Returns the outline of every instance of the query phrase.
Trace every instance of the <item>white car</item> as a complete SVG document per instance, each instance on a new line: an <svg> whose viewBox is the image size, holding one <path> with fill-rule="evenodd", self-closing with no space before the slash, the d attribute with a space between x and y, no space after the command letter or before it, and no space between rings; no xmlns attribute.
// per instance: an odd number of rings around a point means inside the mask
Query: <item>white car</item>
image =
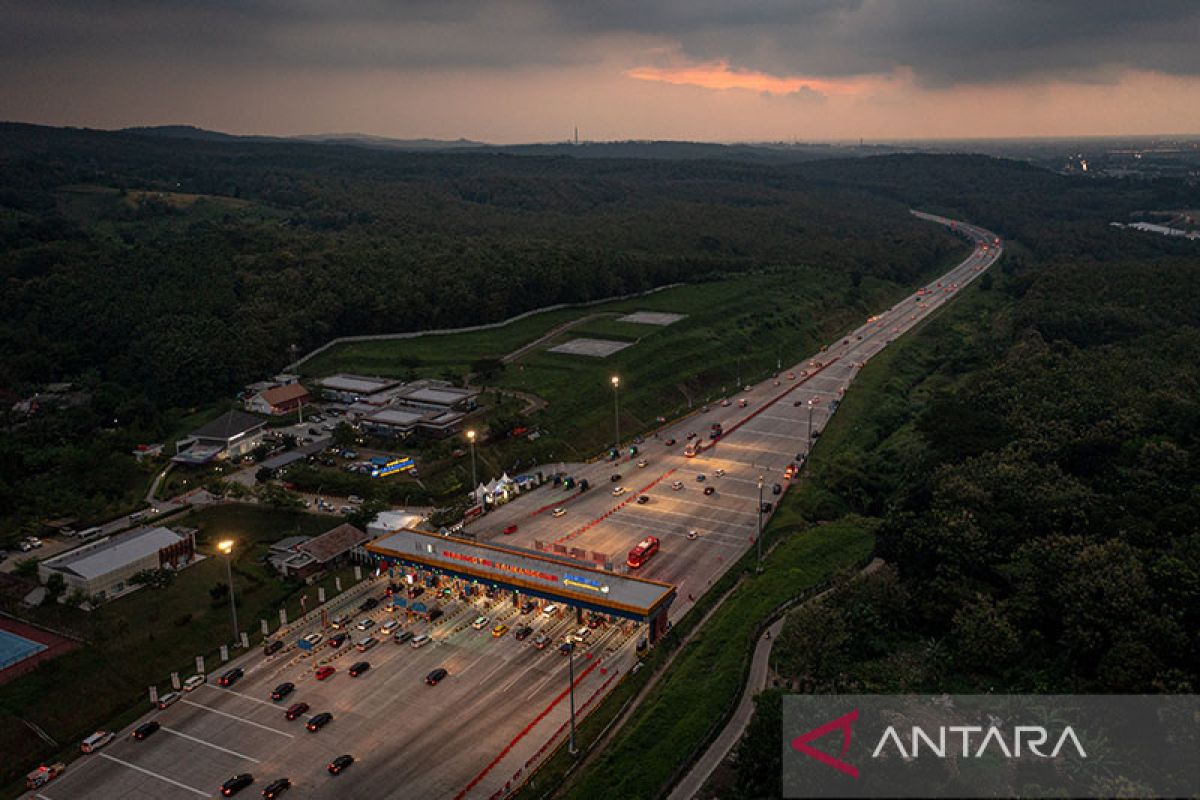
<svg viewBox="0 0 1200 800"><path fill-rule="evenodd" d="M361 631L366 631L374 627L376 623L372 618L366 618L357 622L356 628Z"/></svg>
<svg viewBox="0 0 1200 800"><path fill-rule="evenodd" d="M322 633L312 633L303 637L303 641L314 647L322 641L323 637Z"/></svg>
<svg viewBox="0 0 1200 800"><path fill-rule="evenodd" d="M380 627L380 633L385 636L389 635L400 626L400 622L397 620L389 620Z"/></svg>
<svg viewBox="0 0 1200 800"><path fill-rule="evenodd" d="M90 753L106 745L112 741L115 735L112 732L100 730L89 736L82 741L80 749L84 753Z"/></svg>
<svg viewBox="0 0 1200 800"><path fill-rule="evenodd" d="M618 497L626 493L627 489L622 486L618 486L613 489L611 493L613 497Z"/></svg>
<svg viewBox="0 0 1200 800"><path fill-rule="evenodd" d="M717 477L722 477L726 475L726 473L724 469L719 468L714 471L714 475Z"/></svg>
<svg viewBox="0 0 1200 800"><path fill-rule="evenodd" d="M640 459L637 463L637 467L640 468L644 468L646 467L648 463L646 459Z"/></svg>
<svg viewBox="0 0 1200 800"><path fill-rule="evenodd" d="M189 692L193 691L200 686L205 684L206 680L205 675L193 675L184 681L183 685L183 689L185 692Z"/></svg>
<svg viewBox="0 0 1200 800"><path fill-rule="evenodd" d="M478 616L472 623L472 627L476 630L480 630L486 627L489 622L489 618L485 616Z"/></svg>
<svg viewBox="0 0 1200 800"><path fill-rule="evenodd" d="M558 518L563 516L567 513L565 508L560 507L554 509L552 513L552 517Z"/></svg>
<svg viewBox="0 0 1200 800"><path fill-rule="evenodd" d="M698 531L694 529L687 530L686 538L689 540L696 540L699 535Z"/></svg>
<svg viewBox="0 0 1200 800"><path fill-rule="evenodd" d="M181 699L182 695L178 692L170 692L160 697L158 701L158 707L160 710L165 709L172 705Z"/></svg>
<svg viewBox="0 0 1200 800"><path fill-rule="evenodd" d="M682 490L684 486L683 481L677 480L672 483L672 489L676 491Z"/></svg>

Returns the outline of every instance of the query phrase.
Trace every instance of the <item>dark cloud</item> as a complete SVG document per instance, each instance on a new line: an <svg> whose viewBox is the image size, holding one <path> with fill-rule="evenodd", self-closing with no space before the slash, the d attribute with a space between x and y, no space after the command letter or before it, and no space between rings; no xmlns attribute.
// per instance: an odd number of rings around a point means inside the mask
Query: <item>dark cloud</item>
<svg viewBox="0 0 1200 800"><path fill-rule="evenodd" d="M1195 0L1104 1L1100 0L847 0L744 1L734 0L364 0L8 0L0 36L0 66L69 60L83 62L110 59L143 64L402 69L467 67L510 68L594 62L609 54L607 37L627 37L644 45L677 46L679 55L692 60L728 60L733 66L781 75L843 76L910 68L923 85L1043 79L1105 80L1123 67L1190 75L1200 73L1200 6Z"/></svg>

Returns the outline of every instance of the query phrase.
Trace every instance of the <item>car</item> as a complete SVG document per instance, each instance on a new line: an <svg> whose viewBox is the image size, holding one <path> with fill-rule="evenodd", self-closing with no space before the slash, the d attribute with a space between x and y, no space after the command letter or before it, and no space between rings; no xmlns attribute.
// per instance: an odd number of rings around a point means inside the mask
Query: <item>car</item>
<svg viewBox="0 0 1200 800"><path fill-rule="evenodd" d="M361 661L352 665L348 670L350 677L355 678L369 670L371 665L366 661Z"/></svg>
<svg viewBox="0 0 1200 800"><path fill-rule="evenodd" d="M676 444L676 439L673 438L669 438L664 441L665 446L672 446Z"/></svg>
<svg viewBox="0 0 1200 800"><path fill-rule="evenodd" d="M536 609L536 602L527 600L521 606L520 610L523 615L531 613Z"/></svg>
<svg viewBox="0 0 1200 800"><path fill-rule="evenodd" d="M689 540L696 540L699 535L698 531L695 529L689 529L686 534L686 538Z"/></svg>
<svg viewBox="0 0 1200 800"><path fill-rule="evenodd" d="M569 641L561 643L558 648L559 655L568 655L573 651L574 647L574 643Z"/></svg>
<svg viewBox="0 0 1200 800"><path fill-rule="evenodd" d="M403 644L406 642L411 641L414 637L413 631L403 630L397 632L393 637L393 641L397 644Z"/></svg>
<svg viewBox="0 0 1200 800"><path fill-rule="evenodd" d="M423 595L425 591L424 587L419 586L415 586L408 591L408 595L410 599L415 599Z"/></svg>
<svg viewBox="0 0 1200 800"><path fill-rule="evenodd" d="M618 482L623 477L619 474L615 473L610 475L610 482Z"/></svg>
<svg viewBox="0 0 1200 800"><path fill-rule="evenodd" d="M741 398L738 402L738 407L743 408L747 407L748 402L746 398Z"/></svg>
<svg viewBox="0 0 1200 800"><path fill-rule="evenodd" d="M264 788L262 796L268 800L272 800L287 790L291 785L290 781L287 777L277 779Z"/></svg>
<svg viewBox="0 0 1200 800"><path fill-rule="evenodd" d="M284 645L282 640L278 639L268 642L264 645L264 655L270 656L282 649Z"/></svg>
<svg viewBox="0 0 1200 800"><path fill-rule="evenodd" d="M439 667L428 673L425 679L426 684L430 686L435 686L448 676L448 671L444 668Z"/></svg>
<svg viewBox="0 0 1200 800"><path fill-rule="evenodd" d="M709 497L715 493L715 487L709 486L704 488L704 494Z"/></svg>
<svg viewBox="0 0 1200 800"><path fill-rule="evenodd" d="M506 535L511 535L517 532L518 528L517 524L510 524L503 529L502 533Z"/></svg>
<svg viewBox="0 0 1200 800"><path fill-rule="evenodd" d="M234 776L223 783L221 787L221 794L226 797L232 796L253 783L255 781L250 773L243 773Z"/></svg>
<svg viewBox="0 0 1200 800"><path fill-rule="evenodd" d="M162 711L180 700L182 696L180 692L173 691L161 696L158 701L158 708Z"/></svg>
<svg viewBox="0 0 1200 800"><path fill-rule="evenodd" d="M132 733L132 738L139 741L147 738L159 730L161 724L156 721L149 721L137 727Z"/></svg>
<svg viewBox="0 0 1200 800"><path fill-rule="evenodd" d="M356 628L361 631L367 631L374 627L376 624L375 620L369 618L365 618L357 623Z"/></svg>
<svg viewBox="0 0 1200 800"><path fill-rule="evenodd" d="M774 484L772 488L772 493L775 495L780 495L782 492L782 486L779 484Z"/></svg>
<svg viewBox="0 0 1200 800"><path fill-rule="evenodd" d="M714 471L714 475L717 477L724 477L726 474L726 470L719 468Z"/></svg>
<svg viewBox="0 0 1200 800"><path fill-rule="evenodd" d="M647 467L648 463L647 459L639 459L635 465L639 468L643 468Z"/></svg>
<svg viewBox="0 0 1200 800"><path fill-rule="evenodd" d="M336 672L336 668L331 665L326 665L316 669L315 676L316 680L321 681L325 680Z"/></svg>
<svg viewBox="0 0 1200 800"><path fill-rule="evenodd" d="M329 646L333 649L340 648L349 638L349 634L345 633L340 633L332 636L329 641Z"/></svg>
<svg viewBox="0 0 1200 800"><path fill-rule="evenodd" d="M292 682L283 682L275 687L275 688L271 693L271 700L276 702L280 701L289 695L294 691L295 687Z"/></svg>
<svg viewBox="0 0 1200 800"><path fill-rule="evenodd" d="M677 480L672 483L671 488L676 491L682 490L684 487L683 481Z"/></svg>
<svg viewBox="0 0 1200 800"><path fill-rule="evenodd" d="M244 672L239 666L229 670L220 676L218 683L223 687L228 687L233 685L244 676Z"/></svg>
<svg viewBox="0 0 1200 800"><path fill-rule="evenodd" d="M309 710L310 706L304 702L297 702L290 706L285 713L285 718L290 721L295 720Z"/></svg>
<svg viewBox="0 0 1200 800"><path fill-rule="evenodd" d="M693 431L691 431L686 435L686 439L690 441L690 440L695 439L697 434Z"/></svg>
<svg viewBox="0 0 1200 800"><path fill-rule="evenodd" d="M598 616L591 616L586 626L590 629L597 629L603 624L603 620Z"/></svg>
<svg viewBox="0 0 1200 800"><path fill-rule="evenodd" d="M699 473L696 477L696 481L699 482L703 482L707 479L706 478L705 474L701 473Z"/></svg>
<svg viewBox="0 0 1200 800"><path fill-rule="evenodd" d="M368 636L359 640L354 647L360 652L365 652L375 646L379 641L373 636Z"/></svg>
<svg viewBox="0 0 1200 800"><path fill-rule="evenodd" d="M314 632L303 637L302 641L306 643L311 647L314 647L320 643L323 639L323 634Z"/></svg>
<svg viewBox="0 0 1200 800"><path fill-rule="evenodd" d="M360 604L359 611L364 612L370 611L377 607L378 607L380 601L376 598L370 597Z"/></svg>
<svg viewBox="0 0 1200 800"><path fill-rule="evenodd" d="M399 620L394 620L389 620L379 627L379 634L383 636L390 636L401 624Z"/></svg>
<svg viewBox="0 0 1200 800"><path fill-rule="evenodd" d="M559 507L554 509L553 508L552 516L556 518L564 516L567 513L565 508Z"/></svg>
<svg viewBox="0 0 1200 800"><path fill-rule="evenodd" d="M414 649L418 649L428 644L432 641L432 637L427 634L421 634L416 636L411 640L410 644Z"/></svg>
<svg viewBox="0 0 1200 800"><path fill-rule="evenodd" d="M525 639L533 632L533 627L526 625L522 625L515 630L513 635L516 640L521 641Z"/></svg>
<svg viewBox="0 0 1200 800"><path fill-rule="evenodd" d="M647 495L640 495L637 499L637 504L646 504L650 502L650 497Z"/></svg>
<svg viewBox="0 0 1200 800"><path fill-rule="evenodd" d="M495 626L492 630L492 636L495 638L503 637L509 630L509 626L502 623Z"/></svg>
<svg viewBox="0 0 1200 800"><path fill-rule="evenodd" d="M193 691L200 686L205 684L206 680L205 675L193 675L184 681L183 685L183 689L185 692L189 692Z"/></svg>
<svg viewBox="0 0 1200 800"><path fill-rule="evenodd" d="M354 763L354 758L348 754L343 754L333 759L326 768L331 775L338 775L348 767Z"/></svg>
<svg viewBox="0 0 1200 800"><path fill-rule="evenodd" d="M531 642L536 649L544 649L551 639L545 634L540 634Z"/></svg>
<svg viewBox="0 0 1200 800"><path fill-rule="evenodd" d="M348 502L355 505L363 503L363 498L357 495L350 495L347 499Z"/></svg>
<svg viewBox="0 0 1200 800"><path fill-rule="evenodd" d="M727 407L731 406L731 401L727 398L723 398L720 403L722 407Z"/></svg>
<svg viewBox="0 0 1200 800"><path fill-rule="evenodd" d="M306 728L311 732L316 732L326 725L332 720L333 716L330 712L322 712L310 718L306 724Z"/></svg>
<svg viewBox="0 0 1200 800"><path fill-rule="evenodd" d="M114 734L109 731L99 730L94 733L83 740L80 747L81 753L90 753L110 743L114 738Z"/></svg>
<svg viewBox="0 0 1200 800"><path fill-rule="evenodd" d="M796 375L792 372L788 372L786 377L790 380L795 380Z"/></svg>
<svg viewBox="0 0 1200 800"><path fill-rule="evenodd" d="M760 510L762 514L770 513L773 507L772 503L768 502L763 502L760 507Z"/></svg>
<svg viewBox="0 0 1200 800"><path fill-rule="evenodd" d="M704 405L701 410L702 413L706 413L710 410L708 405Z"/></svg>
<svg viewBox="0 0 1200 800"><path fill-rule="evenodd" d="M485 616L478 616L471 624L472 628L476 630L480 630L487 626L489 622L489 618Z"/></svg>

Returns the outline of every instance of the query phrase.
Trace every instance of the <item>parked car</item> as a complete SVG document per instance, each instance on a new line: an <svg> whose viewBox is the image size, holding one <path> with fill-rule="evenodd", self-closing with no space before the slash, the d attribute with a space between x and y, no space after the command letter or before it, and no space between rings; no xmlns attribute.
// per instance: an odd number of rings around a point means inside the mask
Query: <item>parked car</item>
<svg viewBox="0 0 1200 800"><path fill-rule="evenodd" d="M244 773L233 776L222 784L221 789L221 794L227 798L236 794L253 783L254 779L250 773Z"/></svg>
<svg viewBox="0 0 1200 800"><path fill-rule="evenodd" d="M273 800L287 790L291 785L290 781L287 777L277 779L263 789L262 796L268 800Z"/></svg>
<svg viewBox="0 0 1200 800"><path fill-rule="evenodd" d="M285 718L290 721L295 720L309 710L310 706L304 702L299 702L290 706L285 713Z"/></svg>
<svg viewBox="0 0 1200 800"><path fill-rule="evenodd" d="M235 667L221 675L218 682L223 687L228 687L233 685L244 676L244 671L239 667Z"/></svg>
<svg viewBox="0 0 1200 800"><path fill-rule="evenodd" d="M323 712L313 716L306 724L306 728L311 732L317 732L331 721L334 716L329 712Z"/></svg>
<svg viewBox="0 0 1200 800"><path fill-rule="evenodd" d="M200 686L205 684L207 678L203 675L193 675L184 681L183 686L183 690L186 692L191 692Z"/></svg>
<svg viewBox="0 0 1200 800"><path fill-rule="evenodd" d="M294 691L295 687L292 682L283 682L275 687L271 694L272 701L280 701L289 695Z"/></svg>
<svg viewBox="0 0 1200 800"><path fill-rule="evenodd" d="M182 696L180 692L169 692L158 699L158 708L162 711L180 700Z"/></svg>
<svg viewBox="0 0 1200 800"><path fill-rule="evenodd" d="M143 740L158 731L160 727L160 723L156 721L149 721L137 727L132 733L132 737L136 740Z"/></svg>

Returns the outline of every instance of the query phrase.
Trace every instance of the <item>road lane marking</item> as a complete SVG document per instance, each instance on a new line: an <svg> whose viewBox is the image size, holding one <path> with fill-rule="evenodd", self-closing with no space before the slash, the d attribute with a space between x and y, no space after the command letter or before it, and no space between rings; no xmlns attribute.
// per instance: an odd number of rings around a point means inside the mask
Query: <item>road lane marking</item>
<svg viewBox="0 0 1200 800"><path fill-rule="evenodd" d="M262 763L257 759L252 757L220 746L182 732L163 726L161 730L191 741L254 763Z"/></svg>
<svg viewBox="0 0 1200 800"><path fill-rule="evenodd" d="M226 717L288 738L294 738L293 734L287 733L236 715L222 711L186 699L182 699L182 703L188 704L212 713Z"/></svg>
<svg viewBox="0 0 1200 800"><path fill-rule="evenodd" d="M486 683L500 670L509 666L508 661L504 661L499 664L490 672L478 681L481 683Z"/></svg>
<svg viewBox="0 0 1200 800"><path fill-rule="evenodd" d="M241 697L248 700L273 708L280 708L277 704L270 702L230 689L210 684L204 684L216 690Z"/></svg>
<svg viewBox="0 0 1200 800"><path fill-rule="evenodd" d="M162 781L200 796L207 798L211 796L211 792L202 791L158 773L115 757L107 753L98 753L101 757Z"/></svg>

